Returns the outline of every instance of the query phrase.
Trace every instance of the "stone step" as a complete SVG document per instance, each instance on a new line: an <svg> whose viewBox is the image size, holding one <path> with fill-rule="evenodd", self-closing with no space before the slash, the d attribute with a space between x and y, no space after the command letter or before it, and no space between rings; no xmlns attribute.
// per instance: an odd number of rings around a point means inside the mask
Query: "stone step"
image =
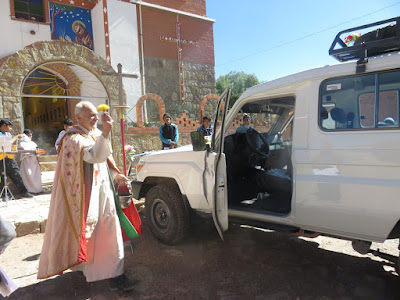
<svg viewBox="0 0 400 300"><path fill-rule="evenodd" d="M45 186L49 186L51 187L53 183L54 179L55 171L42 171L41 173L42 185Z"/></svg>
<svg viewBox="0 0 400 300"><path fill-rule="evenodd" d="M57 161L58 155L40 155L42 156L38 156L39 163L40 162L50 162Z"/></svg>
<svg viewBox="0 0 400 300"><path fill-rule="evenodd" d="M54 171L56 170L56 166L57 162L55 161L50 161L46 162L40 162L41 170L43 172L50 171Z"/></svg>

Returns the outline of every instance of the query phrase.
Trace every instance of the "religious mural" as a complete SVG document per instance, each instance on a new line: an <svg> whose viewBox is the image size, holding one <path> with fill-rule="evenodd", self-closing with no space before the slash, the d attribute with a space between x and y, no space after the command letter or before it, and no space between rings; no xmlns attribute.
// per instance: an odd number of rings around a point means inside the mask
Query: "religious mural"
<svg viewBox="0 0 400 300"><path fill-rule="evenodd" d="M63 41L74 42L84 46L92 50L94 49L93 38L91 11L88 9L50 2L49 4L50 16L50 21L51 39L54 40L58 39Z"/></svg>

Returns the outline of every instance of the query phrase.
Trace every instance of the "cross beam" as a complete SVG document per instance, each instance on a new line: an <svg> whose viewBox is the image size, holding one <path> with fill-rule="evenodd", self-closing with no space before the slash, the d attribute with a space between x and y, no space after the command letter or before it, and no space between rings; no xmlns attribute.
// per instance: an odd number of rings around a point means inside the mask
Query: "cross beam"
<svg viewBox="0 0 400 300"><path fill-rule="evenodd" d="M118 76L118 91L119 105L117 106L112 106L112 108L120 109L119 110L119 114L121 130L121 137L123 160L124 175L127 175L126 157L125 148L125 141L124 120L123 115L124 109L126 109L130 107L123 103L122 90L122 79L123 77L132 78L138 78L138 75L134 74L126 74L122 73L122 65L120 62L117 66L118 70L117 75L114 74L116 73L106 72L101 73L104 75Z"/></svg>
<svg viewBox="0 0 400 300"><path fill-rule="evenodd" d="M184 44L193 45L197 47L197 41L195 41L184 39L181 38L181 24L179 21L179 14L177 17L177 28L176 26L177 33L177 37L169 37L164 35L160 36L160 40L170 42L175 42L177 43L178 55L179 75L180 87L180 99L183 103L185 99L184 84L183 64L182 57L182 44Z"/></svg>

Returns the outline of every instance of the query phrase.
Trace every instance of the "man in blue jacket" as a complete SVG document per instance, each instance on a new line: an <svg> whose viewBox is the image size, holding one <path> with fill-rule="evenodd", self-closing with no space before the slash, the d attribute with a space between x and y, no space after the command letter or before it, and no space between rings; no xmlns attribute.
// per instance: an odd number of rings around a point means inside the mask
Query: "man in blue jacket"
<svg viewBox="0 0 400 300"><path fill-rule="evenodd" d="M203 122L201 126L197 129L198 132L202 132L204 136L211 136L212 134L213 129L211 125L211 121L209 117L208 116L204 116L203 118Z"/></svg>
<svg viewBox="0 0 400 300"><path fill-rule="evenodd" d="M164 121L166 123L162 125L159 130L159 135L162 142L162 150L167 150L175 148L177 148L177 145L179 138L178 128L176 124L171 123L171 119L170 114L166 113L162 116Z"/></svg>

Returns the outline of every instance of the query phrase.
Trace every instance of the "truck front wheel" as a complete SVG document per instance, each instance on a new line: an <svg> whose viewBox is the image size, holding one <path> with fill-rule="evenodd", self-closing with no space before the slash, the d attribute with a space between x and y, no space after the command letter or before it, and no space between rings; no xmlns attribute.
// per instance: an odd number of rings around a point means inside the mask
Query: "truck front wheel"
<svg viewBox="0 0 400 300"><path fill-rule="evenodd" d="M145 205L145 214L147 223L152 233L162 242L170 245L178 243L179 241L183 239L187 232L189 227L189 217L185 208L182 196L178 188L173 186L159 185L150 189L146 196Z"/></svg>

